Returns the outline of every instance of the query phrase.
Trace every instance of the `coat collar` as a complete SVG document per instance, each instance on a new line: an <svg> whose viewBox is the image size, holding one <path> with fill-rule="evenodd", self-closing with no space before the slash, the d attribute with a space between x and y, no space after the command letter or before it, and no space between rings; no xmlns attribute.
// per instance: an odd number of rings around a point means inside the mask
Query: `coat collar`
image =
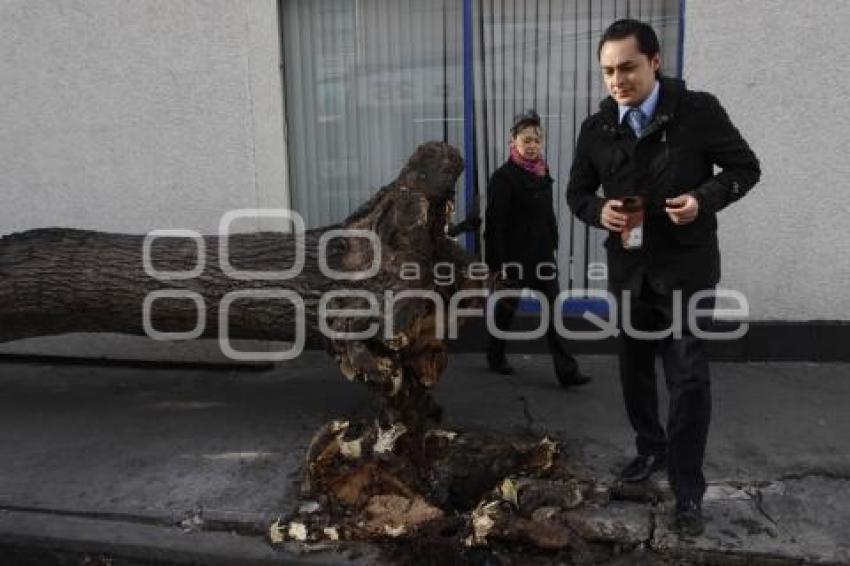
<svg viewBox="0 0 850 566"><path fill-rule="evenodd" d="M553 183L554 181L548 169L546 175L543 177L537 177L524 169L514 162L510 158L506 161L505 165L509 174L514 175L516 179L521 181L524 185L536 187L538 186L543 187Z"/></svg>
<svg viewBox="0 0 850 566"><path fill-rule="evenodd" d="M685 88L685 82L679 79L663 77L660 80L660 97L653 118L643 131L642 137L646 137L661 128L666 126L675 116L681 95ZM611 135L623 134L628 126L619 123L618 104L609 96L600 103L600 114L603 120L603 130Z"/></svg>

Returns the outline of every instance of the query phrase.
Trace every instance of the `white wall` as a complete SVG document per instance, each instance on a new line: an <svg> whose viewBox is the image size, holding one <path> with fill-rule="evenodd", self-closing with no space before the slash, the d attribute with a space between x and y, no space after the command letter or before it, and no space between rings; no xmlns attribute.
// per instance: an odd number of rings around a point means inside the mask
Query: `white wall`
<svg viewBox="0 0 850 566"><path fill-rule="evenodd" d="M6 0L0 6L0 235L48 225L137 233L156 228L190 228L204 232L214 232L221 214L235 207L288 207L288 198L277 9L275 0L162 0L53 2L49 0ZM687 0L685 76L691 87L716 93L763 162L763 179L750 196L720 214L724 286L747 293L755 320L850 320L850 232L847 228L850 206L845 186L850 178L848 147L850 77L841 66L850 56L850 2L843 0ZM21 341L4 346L0 351L177 358L208 356L202 351L188 355L186 348L112 336L76 337Z"/></svg>
<svg viewBox="0 0 850 566"><path fill-rule="evenodd" d="M850 157L850 74L844 68L850 57L850 3L846 0L687 0L684 72L689 87L716 93L761 160L764 175L751 194L719 215L723 270L721 286L741 290L749 297L753 320L850 320Z"/></svg>
<svg viewBox="0 0 850 566"><path fill-rule="evenodd" d="M4 205L0 209L0 235L35 227L60 226L140 233L156 228L191 228L207 232L214 230L222 213L236 207L287 206L279 36L275 0L161 0L56 2L48 0L17 0L0 4L0 185Z"/></svg>
<svg viewBox="0 0 850 566"><path fill-rule="evenodd" d="M278 16L276 0L91 0L68 2L45 0L3 0L0 11L0 235L38 227L60 226L140 234L156 228L191 228L208 234L215 231L222 213L238 207L288 208ZM204 348L157 344L147 339L79 336L21 341L4 346L0 351L69 355L165 358L205 357ZM257 228L246 223L233 226L238 230Z"/></svg>

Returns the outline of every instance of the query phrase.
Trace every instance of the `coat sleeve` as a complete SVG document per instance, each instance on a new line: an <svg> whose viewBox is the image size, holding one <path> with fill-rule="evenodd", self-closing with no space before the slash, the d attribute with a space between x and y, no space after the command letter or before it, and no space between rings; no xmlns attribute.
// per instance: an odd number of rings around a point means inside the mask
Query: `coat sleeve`
<svg viewBox="0 0 850 566"><path fill-rule="evenodd" d="M492 176L487 187L487 193L488 204L486 218L486 230L493 236L488 239L493 248L488 254L491 259L490 269L494 271L501 269L501 265L507 256L508 246L507 241L511 211L511 189L510 184L501 172L497 171Z"/></svg>
<svg viewBox="0 0 850 566"><path fill-rule="evenodd" d="M590 136L588 119L582 125L570 172L566 195L567 202L573 214L588 225L604 229L600 222L600 216L605 200L596 194L600 184L600 176L590 156L589 146Z"/></svg>
<svg viewBox="0 0 850 566"><path fill-rule="evenodd" d="M704 114L702 136L705 154L712 163L722 170L693 191L702 208L712 212L716 212L743 197L758 181L761 173L759 161L730 119L727 113L715 97L707 93L701 93Z"/></svg>

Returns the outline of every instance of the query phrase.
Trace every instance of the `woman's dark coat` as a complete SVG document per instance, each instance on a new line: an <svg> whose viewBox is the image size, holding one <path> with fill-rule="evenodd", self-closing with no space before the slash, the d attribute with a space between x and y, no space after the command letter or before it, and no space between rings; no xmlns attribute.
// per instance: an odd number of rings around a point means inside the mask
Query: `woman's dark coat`
<svg viewBox="0 0 850 566"><path fill-rule="evenodd" d="M485 260L492 271L500 271L503 264L516 262L522 265L524 278L533 277L539 263L551 264L554 260L554 252L558 245L558 229L553 207L553 180L548 173L543 177L536 176L509 160L493 173L487 188L487 201L485 235ZM541 272L549 274L548 269Z"/></svg>

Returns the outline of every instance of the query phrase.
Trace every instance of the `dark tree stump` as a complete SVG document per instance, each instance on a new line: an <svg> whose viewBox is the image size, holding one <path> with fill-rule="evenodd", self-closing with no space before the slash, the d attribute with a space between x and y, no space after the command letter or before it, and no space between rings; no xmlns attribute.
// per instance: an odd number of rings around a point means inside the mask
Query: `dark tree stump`
<svg viewBox="0 0 850 566"><path fill-rule="evenodd" d="M591 508L575 509L609 491L571 468L552 440L513 442L509 435L488 436L434 428L440 412L430 393L448 363L444 336L449 301L461 289L481 290L488 274L470 271L471 257L445 234L463 161L457 151L444 143L429 143L419 147L398 176L340 224L297 233L263 232L229 236L229 263L238 270L264 272L288 269L303 251L304 267L289 280L259 275L249 280L227 274L220 265L220 236L203 236L203 270L191 278L164 280L147 272L143 262L145 236L55 228L33 230L0 238L0 342L74 332L109 332L146 335L142 308L151 293L166 290L191 293L203 303L201 337L215 338L224 327L229 338L294 341L296 324L303 324L306 345L322 345L333 355L344 377L365 383L378 393L383 403L378 419L358 422L330 421L313 436L305 463L304 497L311 497L284 523L277 521L268 530L272 542L322 543L335 540L416 537L442 545L450 537L458 552L493 543L528 544L549 551L586 549L586 540L611 538L633 546L637 544L618 519L597 520ZM180 333L196 328L200 313L195 301L185 298L158 298L148 322L159 332ZM149 249L155 271L192 271L198 262L198 243L188 238L160 237ZM329 240L324 258L331 269L350 274L364 271L375 262L378 270L369 277L342 280L325 275L320 267L320 242L331 230L358 229L375 235L380 244L380 258L368 240L350 235ZM224 298L246 290L291 292L304 303L301 311L288 301L245 297L230 303L226 325L218 326ZM321 332L320 304L330 291L362 291L361 297L337 297L326 306L337 310L326 317L328 328L337 334L377 329L373 335L350 339ZM446 284L434 269L438 263L449 264L455 277ZM385 297L407 292L431 294L385 303ZM461 302L462 307L482 306L481 294ZM621 499L640 498L636 494L611 491ZM350 310L371 307L368 316L357 316Z"/></svg>

